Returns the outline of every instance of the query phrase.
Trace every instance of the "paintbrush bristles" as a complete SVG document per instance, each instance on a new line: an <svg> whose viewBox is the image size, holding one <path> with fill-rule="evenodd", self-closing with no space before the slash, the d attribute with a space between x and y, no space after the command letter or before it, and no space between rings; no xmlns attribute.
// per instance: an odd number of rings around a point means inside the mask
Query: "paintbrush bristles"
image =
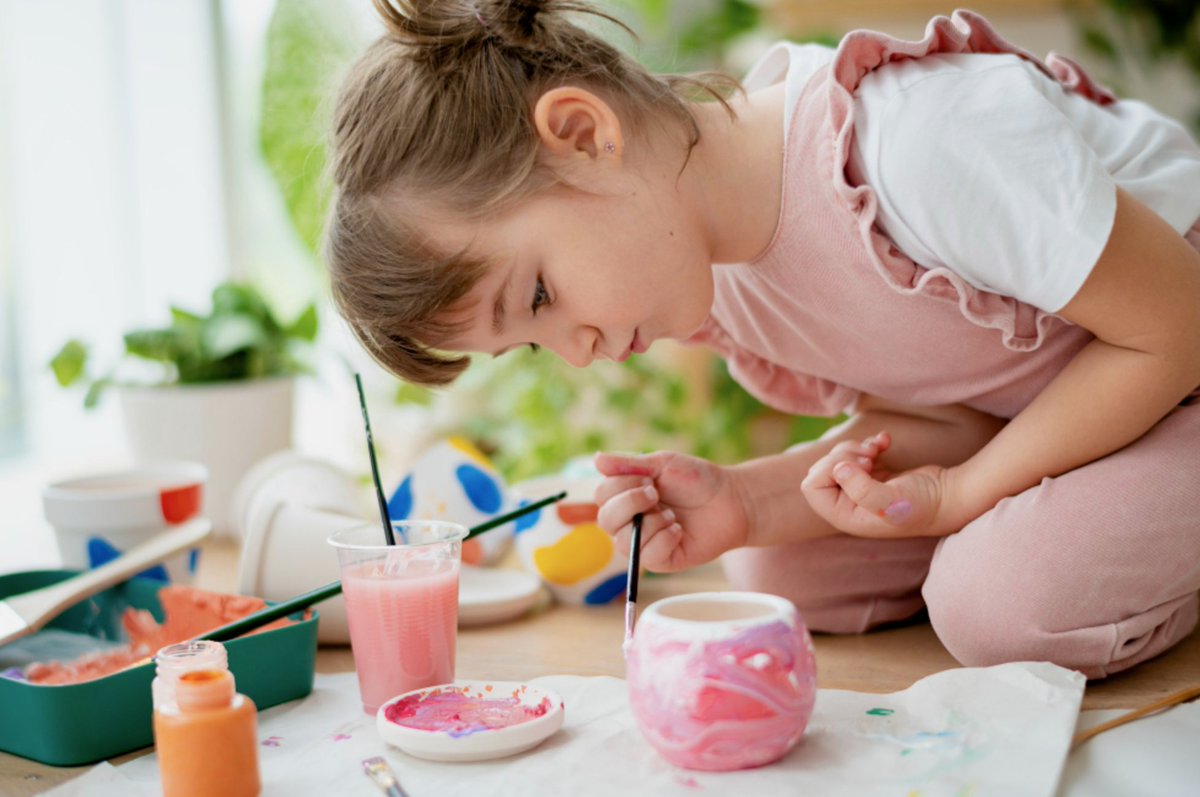
<svg viewBox="0 0 1200 797"><path fill-rule="evenodd" d="M379 474L366 402L360 375L356 373L355 378L365 430L371 470L382 524L387 545L394 545L395 541L386 500L382 488Z"/></svg>

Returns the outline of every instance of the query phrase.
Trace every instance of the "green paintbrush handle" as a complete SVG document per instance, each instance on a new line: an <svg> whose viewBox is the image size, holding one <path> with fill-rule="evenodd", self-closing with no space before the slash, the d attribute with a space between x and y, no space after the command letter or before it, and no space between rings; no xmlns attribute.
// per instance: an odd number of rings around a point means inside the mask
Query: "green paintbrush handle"
<svg viewBox="0 0 1200 797"><path fill-rule="evenodd" d="M339 580L268 607L246 617L197 637L198 640L209 640L223 642L235 638L280 618L307 608L342 592L342 585ZM509 522L545 506L563 499L567 493L563 491L484 522L470 529L465 540Z"/></svg>
<svg viewBox="0 0 1200 797"><path fill-rule="evenodd" d="M301 610L341 593L342 585L339 580L266 608L239 620L218 628L200 636L196 639L224 642L256 629L275 620Z"/></svg>
<svg viewBox="0 0 1200 797"><path fill-rule="evenodd" d="M505 514L494 517L470 529L464 540L470 539L478 535L516 519L550 504L561 500L566 497L567 493L563 491L556 494L516 509Z"/></svg>

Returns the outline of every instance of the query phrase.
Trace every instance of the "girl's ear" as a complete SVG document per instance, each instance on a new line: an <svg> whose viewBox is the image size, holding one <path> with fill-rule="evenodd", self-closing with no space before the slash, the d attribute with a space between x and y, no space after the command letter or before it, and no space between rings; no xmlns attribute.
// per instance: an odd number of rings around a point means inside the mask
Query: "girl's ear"
<svg viewBox="0 0 1200 797"><path fill-rule="evenodd" d="M534 109L534 124L543 146L551 154L570 160L586 157L592 160L605 157L619 157L623 147L620 120L609 104L593 93L582 88L567 86L546 91L539 98Z"/></svg>

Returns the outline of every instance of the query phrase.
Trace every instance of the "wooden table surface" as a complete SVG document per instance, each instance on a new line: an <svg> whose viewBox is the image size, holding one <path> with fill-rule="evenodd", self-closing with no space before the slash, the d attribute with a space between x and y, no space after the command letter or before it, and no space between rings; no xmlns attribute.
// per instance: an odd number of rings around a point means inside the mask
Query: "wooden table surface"
<svg viewBox="0 0 1200 797"><path fill-rule="evenodd" d="M464 628L459 632L456 675L465 679L523 680L544 675L559 674L625 676L621 648L625 611L621 601L605 607L555 606L546 595L530 613L517 620L489 626ZM922 677L958 665L940 644L927 622L916 623L857 636L815 636L820 687L870 692L890 692L904 689ZM1200 681L1200 633L1193 633L1184 643L1160 658L1086 688L1083 709L1136 707ZM56 768L0 753L0 796L19 797L36 794L85 772L90 767ZM727 588L719 567L712 565L679 574L645 577L639 588L639 602L643 606L668 595ZM197 580L202 587L222 591L235 591L237 549L229 544L208 543ZM349 647L321 647L317 657L317 672L332 673L354 670ZM143 754L146 750L113 760L114 765Z"/></svg>

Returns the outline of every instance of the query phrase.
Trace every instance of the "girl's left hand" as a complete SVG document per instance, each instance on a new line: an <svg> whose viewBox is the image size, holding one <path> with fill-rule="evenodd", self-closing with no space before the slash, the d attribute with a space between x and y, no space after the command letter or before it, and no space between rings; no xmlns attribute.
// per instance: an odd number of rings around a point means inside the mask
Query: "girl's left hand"
<svg viewBox="0 0 1200 797"><path fill-rule="evenodd" d="M800 487L814 511L837 529L854 536L878 538L892 538L922 536L943 536L956 532L970 520L954 510L947 468L934 465L925 466L894 475L879 467L879 458L892 443L888 432L881 432L859 443L841 442L811 467Z"/></svg>

